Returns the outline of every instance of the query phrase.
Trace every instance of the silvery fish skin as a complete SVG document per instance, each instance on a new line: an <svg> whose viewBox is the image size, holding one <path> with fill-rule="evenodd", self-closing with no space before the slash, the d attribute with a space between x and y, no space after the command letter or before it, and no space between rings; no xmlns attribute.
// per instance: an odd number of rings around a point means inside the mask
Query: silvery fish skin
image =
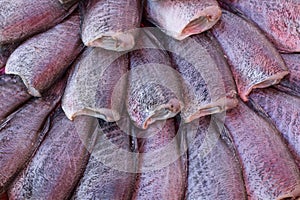
<svg viewBox="0 0 300 200"><path fill-rule="evenodd" d="M124 100L126 84L117 84L122 82L122 78L127 73L129 65L128 55L99 48L87 48L75 65L75 69L68 83L62 102L62 107L68 118L72 120L75 116L82 115L88 115L100 118L106 121L112 122L120 119L120 115L118 107L119 103L117 99ZM118 95L114 100L113 94Z"/></svg>
<svg viewBox="0 0 300 200"><path fill-rule="evenodd" d="M45 95L43 98L36 98L31 100L14 113L9 116L0 126L0 193L4 191L19 172L31 157L40 144L48 130L49 126L47 122L49 114L53 111L58 104L62 95L66 81L63 79L50 90Z"/></svg>
<svg viewBox="0 0 300 200"><path fill-rule="evenodd" d="M135 43L136 28L140 27L141 15L141 0L120 0L122 1L114 0L87 0L82 7L83 16L82 27L82 38L83 42L86 46L101 47L109 50L122 51L128 50L134 47Z"/></svg>
<svg viewBox="0 0 300 200"><path fill-rule="evenodd" d="M169 149L165 148L174 140L176 140L176 131L174 119L168 119L162 128L152 133L151 137L138 138L138 147L139 157L138 172L136 184L132 199L136 200L141 199L162 199L167 200L180 199L184 199L185 187L186 189L187 171L186 154L181 155L179 154L180 150L179 141L175 141L176 145ZM173 156L175 161L171 162L168 159Z"/></svg>
<svg viewBox="0 0 300 200"><path fill-rule="evenodd" d="M278 85L275 85L276 88L284 92L300 97L300 54L281 54L282 57L286 64L286 65L290 72L290 74L285 77Z"/></svg>
<svg viewBox="0 0 300 200"><path fill-rule="evenodd" d="M9 199L15 200L18 199L42 199L46 200L57 199L68 199L83 173L89 157L89 153L80 135L81 134L89 135L93 133L95 126L95 119L89 116L79 116L73 121L69 121L62 111L57 111L50 130L36 153L28 165L13 182L8 191Z"/></svg>
<svg viewBox="0 0 300 200"><path fill-rule="evenodd" d="M17 41L23 40L35 34L46 30L62 21L65 17L69 15L78 5L76 4L70 7L61 5L58 0L48 1L50 0L34 0L30 1L24 0L17 0L13 1L7 0L0 0L0 7L0 44L4 44L11 43Z"/></svg>
<svg viewBox="0 0 300 200"><path fill-rule="evenodd" d="M0 108L0 122L11 113L24 103L31 98L31 95L27 93L27 89L23 83L20 77L13 75L6 75L4 74L0 76L0 97L1 101Z"/></svg>
<svg viewBox="0 0 300 200"><path fill-rule="evenodd" d="M132 143L130 136L122 131L117 125L116 123L111 123L100 121L99 123L100 127L96 144L91 153L91 155L82 178L72 197L72 199L114 199L122 200L131 199L132 193L137 175L131 171L135 171L136 165L135 156L130 156L134 154L127 154L124 156L120 156L123 152L132 152L134 143ZM114 168L122 166L122 169Z"/></svg>
<svg viewBox="0 0 300 200"><path fill-rule="evenodd" d="M162 31L176 39L181 40L191 35L200 33L205 31L209 29L220 19L221 15L221 10L216 0L189 1L175 0L147 0L145 8L145 15L148 20L160 28Z"/></svg>
<svg viewBox="0 0 300 200"><path fill-rule="evenodd" d="M263 89L264 90L254 91L250 96L250 102L257 111L262 113L274 123L276 127L280 132L288 146L290 150L296 159L295 159L300 170L300 144L299 146L300 138L300 99L294 96L289 95L271 88Z"/></svg>
<svg viewBox="0 0 300 200"><path fill-rule="evenodd" d="M213 118L203 117L198 120L194 123L197 124L196 130L197 132L195 137L190 143L188 151L188 183L186 193L186 199L199 199L208 200L215 199L230 200L237 199L242 200L242 199L246 200L246 191L244 185L242 174L242 170L229 139L221 137L219 128L213 120Z"/></svg>
<svg viewBox="0 0 300 200"><path fill-rule="evenodd" d="M270 42L267 39L255 26L241 17L224 10L220 21L213 27L212 32L219 42L226 55L237 86L238 92L243 101L247 101L249 93L255 88L264 88L278 83L284 76L288 74L288 70L280 55Z"/></svg>
<svg viewBox="0 0 300 200"><path fill-rule="evenodd" d="M5 66L8 59L12 52L16 49L19 44L20 43L11 43L13 44L1 45L0 46L0 69L4 67Z"/></svg>
<svg viewBox="0 0 300 200"><path fill-rule="evenodd" d="M83 47L80 37L80 22L79 13L75 12L68 18L60 24L45 32L35 36L29 39L18 47L11 55L8 60L6 65L5 72L8 74L15 74L20 76L27 87L30 94L34 96L40 97L44 91L50 87L54 82L58 80L77 56L82 51Z"/></svg>
<svg viewBox="0 0 300 200"><path fill-rule="evenodd" d="M300 4L299 0L272 1L264 0L260 1L236 0L220 0L236 10L242 13L254 22L265 32L268 37L275 45L280 51L287 52L300 52Z"/></svg>
<svg viewBox="0 0 300 200"><path fill-rule="evenodd" d="M290 198L292 199L296 199L300 197L300 177L299 170L287 147L282 139L278 130L249 108L240 100L238 107L231 110L226 113L225 125L235 145L243 171L244 178L249 200L264 199L272 199L281 200Z"/></svg>

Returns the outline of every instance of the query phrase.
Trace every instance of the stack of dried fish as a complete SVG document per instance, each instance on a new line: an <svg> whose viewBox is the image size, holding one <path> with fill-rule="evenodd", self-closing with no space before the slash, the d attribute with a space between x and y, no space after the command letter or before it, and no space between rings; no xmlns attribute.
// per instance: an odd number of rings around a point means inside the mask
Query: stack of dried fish
<svg viewBox="0 0 300 200"><path fill-rule="evenodd" d="M181 199L193 200L204 199L249 199L253 200L300 199L300 2L296 0L277 1L213 0L122 0L118 1L102 0L14 0L0 0L0 113L0 199L164 199L168 200Z"/></svg>

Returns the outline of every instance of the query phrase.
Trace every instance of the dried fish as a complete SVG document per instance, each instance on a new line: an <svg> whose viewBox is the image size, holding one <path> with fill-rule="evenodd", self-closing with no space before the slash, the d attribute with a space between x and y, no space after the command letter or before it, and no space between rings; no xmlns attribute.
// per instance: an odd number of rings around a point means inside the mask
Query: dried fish
<svg viewBox="0 0 300 200"><path fill-rule="evenodd" d="M29 1L25 0L1 0L0 3L0 44L5 44L23 40L35 34L46 30L62 21L65 17L69 15L77 7L77 3L71 6L63 6L56 0L51 1L47 0L33 0Z"/></svg>
<svg viewBox="0 0 300 200"><path fill-rule="evenodd" d="M34 96L40 97L45 90L49 88L52 84L60 78L72 62L84 48L80 38L80 22L79 13L77 11L60 24L45 32L31 38L17 48L8 59L5 71L8 74L15 74L20 76L27 87L30 94Z"/></svg>
<svg viewBox="0 0 300 200"><path fill-rule="evenodd" d="M86 46L101 47L109 50L122 51L128 50L134 47L135 43L135 36L137 33L136 27L137 29L140 25L141 17L141 0L123 0L119 1L103 0L87 0L82 8L83 15L82 28L82 40Z"/></svg>
<svg viewBox="0 0 300 200"><path fill-rule="evenodd" d="M288 70L285 65L280 55L270 42L267 39L255 26L241 17L224 10L220 22L213 27L212 32L220 43L226 55L237 86L238 92L243 101L247 101L249 93L255 88L264 88L278 83L284 76L288 74Z"/></svg>
<svg viewBox="0 0 300 200"><path fill-rule="evenodd" d="M250 199L276 199L280 200L287 199L296 199L300 197L300 175L299 170L287 147L280 136L280 133L270 124L240 101L237 107L227 112L227 116L225 121L225 125L228 129L230 133L228 133L232 138L239 156L240 161L243 168L243 172L246 188Z"/></svg>
<svg viewBox="0 0 300 200"><path fill-rule="evenodd" d="M265 33L268 37L271 42L273 42L278 49L284 52L300 52L300 4L299 0L272 1L262 0L264 1L258 0L253 1L241 0L219 0L226 3L230 8L242 13L250 19L260 27Z"/></svg>
<svg viewBox="0 0 300 200"><path fill-rule="evenodd" d="M205 31L211 28L218 21L221 16L221 10L216 0L205 0L200 1L194 0L195 1L169 0L146 0L145 13L146 18L161 29L162 31L176 39L181 40L191 35L200 33Z"/></svg>
<svg viewBox="0 0 300 200"><path fill-rule="evenodd" d="M4 45L0 45L0 69L4 67L5 66L8 59L12 52L16 49L19 44L20 43L14 43L12 44Z"/></svg>
<svg viewBox="0 0 300 200"><path fill-rule="evenodd" d="M75 187L83 173L89 157L89 153L85 144L81 139L80 135L84 135L88 138L93 134L97 123L97 120L89 116L80 116L75 119L74 122L67 119L62 111L58 111L55 116L50 131L31 161L29 163L27 167L23 170L10 187L9 192L8 190L9 199L42 199L46 200L57 199L66 199L70 196L72 191Z"/></svg>

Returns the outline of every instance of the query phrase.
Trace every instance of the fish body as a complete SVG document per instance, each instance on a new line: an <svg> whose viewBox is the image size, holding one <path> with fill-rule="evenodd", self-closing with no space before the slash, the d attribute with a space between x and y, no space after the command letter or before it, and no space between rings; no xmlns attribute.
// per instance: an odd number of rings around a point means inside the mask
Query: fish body
<svg viewBox="0 0 300 200"><path fill-rule="evenodd" d="M14 42L23 40L37 33L42 32L59 23L74 10L77 6L76 4L70 7L61 5L58 0L49 1L47 0L32 0L34 1L20 0L13 1L7 0L1 0L0 3L0 28L0 44L6 44Z"/></svg>
<svg viewBox="0 0 300 200"><path fill-rule="evenodd" d="M19 44L20 43L15 43L11 44L5 45L0 45L0 69L4 67L8 59L12 52L16 49Z"/></svg>
<svg viewBox="0 0 300 200"><path fill-rule="evenodd" d="M243 101L247 101L249 93L255 88L264 88L278 83L283 77L289 73L280 55L274 47L260 31L259 29L249 22L241 17L224 10L220 21L213 27L212 32L219 42L226 55L237 86L238 92Z"/></svg>
<svg viewBox="0 0 300 200"><path fill-rule="evenodd" d="M77 184L84 171L89 155L87 147L79 135L86 135L86 137L94 132L95 119L89 116L79 116L74 121L70 121L64 114L62 111L57 111L52 123L51 128L38 150L27 166L13 182L8 191L9 199L67 199Z"/></svg>
<svg viewBox="0 0 300 200"><path fill-rule="evenodd" d="M0 97L1 101L0 108L0 122L11 113L17 109L28 100L31 98L31 95L27 93L27 89L23 83L20 77L13 75L6 75L4 74L0 76Z"/></svg>
<svg viewBox="0 0 300 200"><path fill-rule="evenodd" d="M45 90L49 88L52 84L60 78L72 62L84 48L80 38L80 24L79 13L75 11L69 18L45 32L35 36L29 39L22 44L12 53L7 62L5 70L6 74L14 74L20 76L27 87L30 94L34 96L40 97Z"/></svg>
<svg viewBox="0 0 300 200"><path fill-rule="evenodd" d="M0 192L4 191L15 177L28 161L39 146L46 134L49 128L49 116L58 104L62 95L65 85L65 81L62 80L49 91L46 94L43 98L32 99L18 110L7 118L0 126Z"/></svg>
<svg viewBox="0 0 300 200"><path fill-rule="evenodd" d="M229 7L234 9L243 14L250 19L260 27L264 32L275 46L281 51L286 52L300 52L300 2L297 0L275 1L269 1L265 0L261 1L235 0L219 0L225 3L230 6Z"/></svg>
<svg viewBox="0 0 300 200"><path fill-rule="evenodd" d="M109 50L122 51L128 50L133 48L135 44L136 29L140 27L141 15L141 1L137 0L124 0L120 1L114 0L87 0L82 7L83 18L82 25L82 38L83 42L86 46L101 47Z"/></svg>
<svg viewBox="0 0 300 200"><path fill-rule="evenodd" d="M287 147L281 137L277 129L253 111L240 101L237 107L231 110L226 113L225 126L235 146L240 162L242 166L244 179L248 195L248 199L252 200L261 199L296 199L300 197L300 177L299 170Z"/></svg>
<svg viewBox="0 0 300 200"><path fill-rule="evenodd" d="M155 0L147 0L145 7L145 15L148 20L160 28L162 31L176 39L181 40L191 35L200 33L205 31L209 29L220 19L221 15L221 10L216 0L192 1L170 0L159 1Z"/></svg>
<svg viewBox="0 0 300 200"><path fill-rule="evenodd" d="M289 95L271 88L267 88L259 91L254 91L250 96L250 102L257 111L262 113L273 122L273 123L280 132L288 146L290 150L294 156L300 170L300 130L300 99L294 96Z"/></svg>

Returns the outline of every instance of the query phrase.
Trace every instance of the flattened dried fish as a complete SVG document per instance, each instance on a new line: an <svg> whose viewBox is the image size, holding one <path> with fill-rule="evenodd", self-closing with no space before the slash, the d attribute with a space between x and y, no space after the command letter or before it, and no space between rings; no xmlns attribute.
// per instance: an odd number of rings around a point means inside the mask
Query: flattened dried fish
<svg viewBox="0 0 300 200"><path fill-rule="evenodd" d="M127 55L116 52L109 51L101 48L88 48L82 55L76 64L75 69L66 89L62 102L62 108L69 119L73 119L75 116L82 115L91 115L105 120L110 122L120 120L120 114L116 104L112 97L115 88L117 84L127 72L129 64ZM122 84L117 93L119 99L124 100L126 88L126 84Z"/></svg>
<svg viewBox="0 0 300 200"><path fill-rule="evenodd" d="M280 55L270 42L266 38L254 25L240 17L224 10L220 21L217 25L213 27L212 32L220 43L226 55L237 86L238 92L243 101L247 101L249 93L255 88L263 88L278 83L284 76L288 74L288 71Z"/></svg>
<svg viewBox="0 0 300 200"><path fill-rule="evenodd" d="M162 31L176 39L181 40L191 35L200 33L205 31L209 29L218 21L221 16L221 10L216 0L189 1L175 0L147 0L146 3L145 12L146 18L154 24L158 26Z"/></svg>
<svg viewBox="0 0 300 200"><path fill-rule="evenodd" d="M58 111L53 121L52 126L47 136L34 156L28 165L10 187L8 193L11 200L20 199L41 199L45 200L60 199L67 199L78 182L83 173L85 167L87 163L89 156L88 150L81 139L80 134L84 134L89 135L93 133L97 120L89 116L83 116L77 117L74 121L71 121L65 117L64 113Z"/></svg>
<svg viewBox="0 0 300 200"><path fill-rule="evenodd" d="M48 1L50 0L33 0L29 1L25 0L0 0L0 43L3 44L11 43L17 41L23 40L39 32L45 31L56 24L60 22L76 8L77 4L70 7L61 5L58 0Z"/></svg>
<svg viewBox="0 0 300 200"><path fill-rule="evenodd" d="M82 31L82 40L86 46L101 47L109 50L122 51L128 50L134 47L135 43L135 34L137 34L135 29L140 26L141 16L141 0L123 0L119 1L115 0L87 0L82 8L83 12Z"/></svg>
<svg viewBox="0 0 300 200"><path fill-rule="evenodd" d="M279 84L274 86L275 87L280 90L296 96L300 97L300 54L281 54L281 55L285 62L288 69L289 69L290 73L290 74L280 81Z"/></svg>
<svg viewBox="0 0 300 200"><path fill-rule="evenodd" d="M20 43L15 43L11 44L5 45L0 45L0 69L4 67L8 59L12 52L16 49L19 44Z"/></svg>
<svg viewBox="0 0 300 200"><path fill-rule="evenodd" d="M17 48L8 59L5 71L8 74L15 74L20 76L27 87L28 91L31 95L40 97L42 93L52 85L55 81L59 79L73 61L83 49L83 45L80 38L80 24L79 13L75 12L62 23L45 32L31 38Z"/></svg>
<svg viewBox="0 0 300 200"><path fill-rule="evenodd" d="M227 117L225 121L225 125L228 129L235 145L243 168L243 173L247 191L250 199L276 199L280 200L287 199L296 199L300 197L300 177L299 170L287 147L280 136L278 131L270 124L262 118L240 101L238 107L235 108L227 112Z"/></svg>
<svg viewBox="0 0 300 200"><path fill-rule="evenodd" d="M46 93L44 97L33 99L7 118L0 126L0 193L4 191L17 174L23 167L38 147L47 132L49 127L49 123L46 123L48 116L57 105L60 100L65 86L66 79L62 80Z"/></svg>
<svg viewBox="0 0 300 200"><path fill-rule="evenodd" d="M283 93L269 87L268 89L253 91L249 98L251 103L255 109L259 112L261 112L271 119L275 125L278 130L280 131L288 146L295 158L300 169L300 124L300 99L296 97Z"/></svg>
<svg viewBox="0 0 300 200"><path fill-rule="evenodd" d="M0 97L1 101L0 106L0 122L6 117L29 99L32 96L27 93L27 90L20 77L13 75L5 75L5 74L0 76Z"/></svg>
<svg viewBox="0 0 300 200"><path fill-rule="evenodd" d="M73 199L113 199L124 200L131 199L132 193L134 187L136 176L134 172L136 167L135 161L136 159L134 155L130 153L134 148L129 135L120 130L116 123L111 123L100 121L100 130L97 142L92 152L84 174L72 198Z"/></svg>
<svg viewBox="0 0 300 200"><path fill-rule="evenodd" d="M272 1L264 0L256 0L252 1L244 0L220 0L228 4L232 8L241 12L250 19L254 22L265 32L268 37L276 46L280 50L286 52L300 52L300 4L299 0Z"/></svg>
<svg viewBox="0 0 300 200"><path fill-rule="evenodd" d="M213 120L213 118L203 117L195 122L198 126L196 136L190 144L188 151L188 182L186 194L186 199L194 199L209 200L213 199L232 200L237 199L241 200L246 199L246 192L243 180L241 167L236 157L233 149L220 136L220 132L219 128ZM188 131L186 134L190 134Z"/></svg>
<svg viewBox="0 0 300 200"><path fill-rule="evenodd" d="M168 119L162 129L153 133L156 134L146 138L139 138L138 140L139 148L138 146L139 156L139 173L137 178L136 187L132 199L162 199L166 200L183 199L186 186L187 172L186 157L180 155L179 147L175 137L176 133L174 119ZM166 147L171 145L173 140L173 144L171 149L167 149ZM173 157L175 161L171 162L167 159Z"/></svg>

